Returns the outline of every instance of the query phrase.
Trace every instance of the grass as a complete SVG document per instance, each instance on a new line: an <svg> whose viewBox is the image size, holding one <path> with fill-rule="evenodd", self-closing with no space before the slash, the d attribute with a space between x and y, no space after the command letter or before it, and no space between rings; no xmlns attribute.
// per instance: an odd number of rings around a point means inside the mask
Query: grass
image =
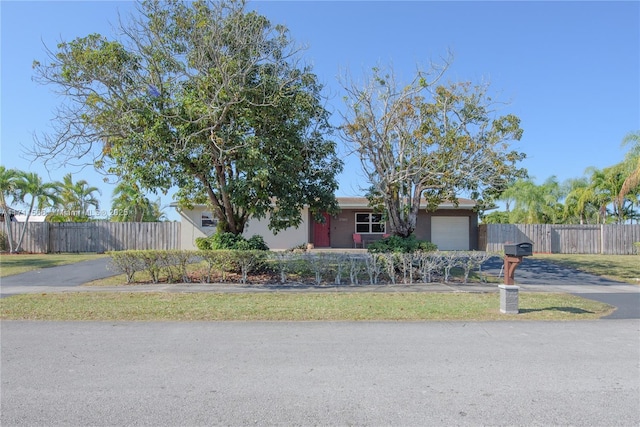
<svg viewBox="0 0 640 427"><path fill-rule="evenodd" d="M566 294L530 293L520 295L520 315L506 315L499 312L499 293L280 293L248 293L236 294L214 293L189 293L79 292L30 295L17 295L0 300L0 318L4 320L45 320L68 321L83 320L106 321L330 321L479 321L502 320L582 320L597 319L612 312L614 308L605 304Z"/></svg>
<svg viewBox="0 0 640 427"><path fill-rule="evenodd" d="M589 273L615 280L636 284L640 284L640 256L636 255L602 255L598 254L594 255L572 254L537 254L533 257Z"/></svg>
<svg viewBox="0 0 640 427"><path fill-rule="evenodd" d="M38 269L70 264L78 262L90 260L108 256L103 254L85 253L80 254L72 253L64 253L62 254L0 254L0 277L18 274Z"/></svg>
<svg viewBox="0 0 640 427"><path fill-rule="evenodd" d="M499 293L493 293L288 293L247 293L239 294L209 293L113 292L89 292L18 295L0 299L0 319L7 320L21 319L27 320L182 321L258 320L265 321L477 321L504 320L581 320L596 319L613 312L612 306L566 294L538 293L520 293L520 314L506 315L499 312ZM639 256L573 255L535 255L538 258L613 279L636 283L635 278L640 277ZM4 255L0 256L0 277L40 268L44 268L98 258L106 255L88 254ZM96 285L119 285L125 283L124 276L114 276L91 284ZM139 273L143 282L145 273Z"/></svg>

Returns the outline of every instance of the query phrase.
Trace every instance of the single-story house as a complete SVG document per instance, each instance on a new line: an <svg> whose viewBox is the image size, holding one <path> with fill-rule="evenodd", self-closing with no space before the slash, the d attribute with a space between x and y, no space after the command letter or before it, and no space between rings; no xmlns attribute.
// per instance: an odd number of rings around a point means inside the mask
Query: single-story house
<svg viewBox="0 0 640 427"><path fill-rule="evenodd" d="M42 223L46 221L47 215L32 215L30 216L29 217L29 222L32 223ZM28 215L21 214L19 215L15 215L15 221L21 223L22 223L26 222L27 216Z"/></svg>
<svg viewBox="0 0 640 427"><path fill-rule="evenodd" d="M324 214L325 222L321 223L314 221L309 211L305 208L302 213L303 220L299 227L286 229L275 234L268 229L268 219L256 220L250 219L243 234L247 237L260 234L271 249L286 249L311 244L316 248L354 248L354 234L358 234L364 248L370 242L380 239L386 234L387 226L382 220L382 216L373 212L372 208L368 206L368 200L363 197L338 197L337 201L341 211L336 215ZM442 203L434 213L421 208L414 234L418 239L430 241L436 244L440 250L470 250L478 248L478 214L474 211L475 201L467 199L458 199L458 207L451 203ZM216 221L208 207L204 205L198 205L190 209L178 209L181 219L181 249L196 249L195 240L199 237L206 237L216 232Z"/></svg>
<svg viewBox="0 0 640 427"><path fill-rule="evenodd" d="M12 222L16 222L16 215L21 214L21 211L19 211L9 207L8 210L9 216L9 220ZM3 208L0 208L0 222L4 222L6 217L5 212Z"/></svg>

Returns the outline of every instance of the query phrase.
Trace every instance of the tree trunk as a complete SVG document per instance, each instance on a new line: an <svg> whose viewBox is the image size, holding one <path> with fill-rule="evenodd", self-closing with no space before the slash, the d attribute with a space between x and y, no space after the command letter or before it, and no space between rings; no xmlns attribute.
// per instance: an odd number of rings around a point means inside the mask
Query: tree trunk
<svg viewBox="0 0 640 427"><path fill-rule="evenodd" d="M14 247L13 234L11 226L11 214L4 198L4 194L3 193L0 200L1 206L4 212L4 221L9 247L9 252L14 254Z"/></svg>
<svg viewBox="0 0 640 427"><path fill-rule="evenodd" d="M32 213L35 202L35 197L33 198L26 216L25 222L21 231L19 239L16 245L15 252L20 252L20 248L22 244L24 237L26 233L26 228L27 228L31 213Z"/></svg>

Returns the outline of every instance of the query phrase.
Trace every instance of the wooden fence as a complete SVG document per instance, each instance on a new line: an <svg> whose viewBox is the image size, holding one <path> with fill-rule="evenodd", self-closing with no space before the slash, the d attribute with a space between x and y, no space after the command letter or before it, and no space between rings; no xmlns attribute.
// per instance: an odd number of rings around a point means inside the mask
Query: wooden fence
<svg viewBox="0 0 640 427"><path fill-rule="evenodd" d="M150 222L146 223L124 222L50 223L28 223L22 245L22 251L34 253L83 252L101 252L121 250L135 250L154 249L159 250L180 249L180 222ZM20 223L11 223L14 241L17 241L24 225ZM2 222L2 231L5 226Z"/></svg>
<svg viewBox="0 0 640 427"><path fill-rule="evenodd" d="M560 225L538 224L481 224L479 228L479 250L502 252L504 243L513 243L528 242L533 244L533 251L539 253L580 254L600 254L627 255L636 253L635 242L640 242L640 224L626 225L609 224L603 225Z"/></svg>

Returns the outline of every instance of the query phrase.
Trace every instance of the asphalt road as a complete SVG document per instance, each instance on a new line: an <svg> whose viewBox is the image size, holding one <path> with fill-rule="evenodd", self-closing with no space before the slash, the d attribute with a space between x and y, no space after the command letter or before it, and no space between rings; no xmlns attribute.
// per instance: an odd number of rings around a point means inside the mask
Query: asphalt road
<svg viewBox="0 0 640 427"><path fill-rule="evenodd" d="M1 426L247 426L359 425L363 426L508 425L636 426L640 424L640 322L636 320L567 322L414 322L404 323L382 322L198 322L194 323L44 322L2 321L1 384Z"/></svg>

